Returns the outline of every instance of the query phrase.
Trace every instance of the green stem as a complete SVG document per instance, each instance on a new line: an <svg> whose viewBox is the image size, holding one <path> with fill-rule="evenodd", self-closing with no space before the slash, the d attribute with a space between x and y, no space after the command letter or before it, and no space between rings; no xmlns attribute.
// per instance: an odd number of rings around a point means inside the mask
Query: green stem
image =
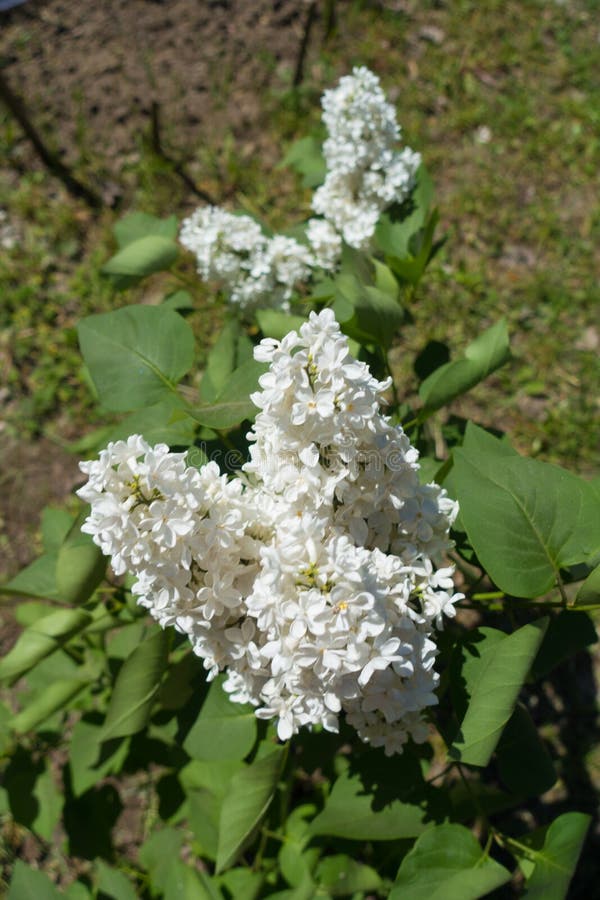
<svg viewBox="0 0 600 900"><path fill-rule="evenodd" d="M530 847L511 837L504 835L494 829L491 829L492 834L497 843L504 849L513 847L529 859L534 859L536 855L534 850Z"/></svg>
<svg viewBox="0 0 600 900"><path fill-rule="evenodd" d="M561 596L562 604L564 607L568 607L568 598L566 594L563 582L559 572L557 575L557 586Z"/></svg>

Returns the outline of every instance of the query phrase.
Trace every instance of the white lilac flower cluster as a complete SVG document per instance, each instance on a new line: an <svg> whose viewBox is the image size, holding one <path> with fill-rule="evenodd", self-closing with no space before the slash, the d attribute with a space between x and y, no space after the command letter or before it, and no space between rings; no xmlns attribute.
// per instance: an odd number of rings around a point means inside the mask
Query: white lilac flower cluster
<svg viewBox="0 0 600 900"><path fill-rule="evenodd" d="M309 248L290 238L279 234L267 239L257 222L245 215L236 215L214 206L197 209L190 217L184 220L180 234L180 242L196 256L197 268L203 279L221 281L231 301L243 310L259 307L289 308L289 301L296 286L308 279L316 262Z"/></svg>
<svg viewBox="0 0 600 900"><path fill-rule="evenodd" d="M394 107L388 103L377 76L365 67L355 67L351 75L342 77L337 87L324 93L322 101L324 122L328 135L323 148L327 169L325 181L313 196L313 209L331 223L349 245L358 249L367 249L381 212L392 204L402 202L412 189L416 172L421 162L420 155L409 148L397 149L401 134Z"/></svg>
<svg viewBox="0 0 600 900"><path fill-rule="evenodd" d="M83 528L112 560L114 572L135 574L134 594L162 626L171 625L187 635L211 677L226 669L225 687L233 701L253 703L259 718L277 718L279 738L287 739L301 727L317 725L336 732L341 713L365 741L390 753L400 752L409 735L422 742L429 732L422 711L436 702L435 631L463 595L453 593L452 568L440 565L457 507L436 484L420 485L417 453L400 427L392 426L379 410L388 382L375 381L365 364L354 359L331 311L326 309L280 341L264 340L255 350L256 359L271 363L252 399L260 411L250 435L250 458L239 475L228 479L212 461L199 470L186 465L185 454L171 453L165 444L151 448L140 435L108 445L98 460L80 464L89 479L78 493L92 508Z"/></svg>
<svg viewBox="0 0 600 900"><path fill-rule="evenodd" d="M342 251L342 238L351 248L367 249L382 211L392 204L404 200L412 188L421 156L408 148L397 150L400 133L394 107L387 102L378 77L363 66L341 79L338 87L323 94L324 122L328 135L323 148L327 169L325 182L314 194L312 205L319 218L312 218L306 224L307 246L282 234L266 238L257 222L245 215L235 215L215 206L200 208L183 221L180 237L181 243L196 256L198 273L205 279L220 281L232 302L244 310L263 307L288 308L294 291L318 269L330 272L337 267Z"/></svg>

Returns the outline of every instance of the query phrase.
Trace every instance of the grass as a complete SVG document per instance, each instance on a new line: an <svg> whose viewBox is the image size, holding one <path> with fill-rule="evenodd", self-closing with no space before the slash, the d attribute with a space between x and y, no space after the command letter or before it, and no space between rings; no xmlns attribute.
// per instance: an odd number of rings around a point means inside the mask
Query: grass
<svg viewBox="0 0 600 900"><path fill-rule="evenodd" d="M253 141L236 141L234 127L225 125L215 139L194 152L167 130L166 140L190 158L193 177L217 200L263 214L276 229L307 216L309 199L290 174L272 170L285 142L319 123L319 93L354 63L365 63L380 73L385 87L397 104L407 143L420 150L434 178L446 243L413 304L414 323L398 341L397 358L404 358L431 339L446 340L456 354L485 326L505 315L514 336L515 363L469 398L469 411L488 423L505 422L520 449L589 473L596 463L594 429L588 426L598 412L593 386L597 377L598 241L600 226L595 187L599 152L600 90L596 77L597 43L592 23L593 3L478 3L463 0L450 4L405 4L410 14L394 11L394 4L339 3L337 32L324 48L313 45L304 86L293 93L280 73L265 96ZM6 168L0 176L0 204L20 235L1 263L0 364L6 376L5 428L33 437L60 429L84 430L94 416L87 389L82 383L74 327L80 316L134 300L136 295L116 295L97 271L111 251L111 211L95 221L42 171L29 171L17 180ZM124 206L161 214L187 212L195 202L168 165L141 142L123 168L120 189ZM6 116L1 120L0 147L14 159L23 151L18 129ZM209 343L221 317L205 297L203 324L196 322L200 346ZM102 162L86 147L85 120L78 120L78 140L82 173ZM215 74L214 93L227 105L226 71ZM409 395L416 385L412 372L398 365L404 391ZM265 72L275 67L274 57L264 54ZM266 153L253 152L257 141Z"/></svg>

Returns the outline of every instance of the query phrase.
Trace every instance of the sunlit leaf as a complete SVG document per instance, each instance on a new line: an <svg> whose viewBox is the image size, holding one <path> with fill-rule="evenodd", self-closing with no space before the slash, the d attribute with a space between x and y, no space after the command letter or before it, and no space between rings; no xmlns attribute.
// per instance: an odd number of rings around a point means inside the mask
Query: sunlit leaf
<svg viewBox="0 0 600 900"><path fill-rule="evenodd" d="M548 591L560 578L560 569L591 558L600 551L600 518L594 494L584 480L554 465L511 455L502 456L471 451L463 447L454 451L452 483L460 503L461 515L469 540L482 564L498 586L508 593L522 597L536 597Z"/></svg>
<svg viewBox="0 0 600 900"><path fill-rule="evenodd" d="M54 775L48 767L36 780L33 795L37 804L38 812L29 827L38 835L48 841L52 841L55 829L60 820L64 802L64 794L57 784Z"/></svg>
<svg viewBox="0 0 600 900"><path fill-rule="evenodd" d="M316 187L324 181L326 173L326 164L323 156L320 142L315 137L307 136L296 141L290 146L282 161L281 165L290 167L303 176L302 185L310 189Z"/></svg>
<svg viewBox="0 0 600 900"><path fill-rule="evenodd" d="M221 811L216 866L216 871L221 872L235 860L254 830L265 814L270 804L280 777L285 757L285 747L275 747L270 753L247 766L233 776L228 794L225 798Z"/></svg>
<svg viewBox="0 0 600 900"><path fill-rule="evenodd" d="M102 743L102 725L82 718L74 727L70 742L69 755L69 763L71 774L71 783L73 794L77 797L99 782L109 774L120 771L128 750L128 744L127 740L117 739Z"/></svg>
<svg viewBox="0 0 600 900"><path fill-rule="evenodd" d="M252 420L257 412L257 408L250 399L249 394L258 389L258 379L266 370L267 366L250 359L241 365L229 378L213 402L190 410L189 414L202 425L217 430L228 430L240 424L245 420Z"/></svg>
<svg viewBox="0 0 600 900"><path fill-rule="evenodd" d="M425 786L418 762L414 756L407 752L392 763L380 754L368 754L356 765L364 771L342 773L336 780L323 810L309 825L310 833L316 835L327 835L358 840L392 840L419 835L437 812L431 805L437 800L435 789Z"/></svg>
<svg viewBox="0 0 600 900"><path fill-rule="evenodd" d="M179 225L177 217L172 215L165 219L161 219L150 214L134 210L115 223L113 228L118 245L121 249L135 241L151 235L164 237L172 241L176 239Z"/></svg>
<svg viewBox="0 0 600 900"><path fill-rule="evenodd" d="M459 672L454 671L454 681L464 681L469 698L468 707L450 751L451 757L472 765L481 766L487 765L504 729L512 714L520 691L541 643L549 619L545 618L526 625L509 635L505 635L493 629L485 629L483 641L475 635L463 647L463 663Z"/></svg>
<svg viewBox="0 0 600 900"><path fill-rule="evenodd" d="M22 570L6 584L0 587L0 594L45 598L58 600L60 597L56 583L56 572L57 550L44 554L36 559L28 566Z"/></svg>
<svg viewBox="0 0 600 900"><path fill-rule="evenodd" d="M315 872L315 878L319 885L327 891L332 897L341 896L346 896L359 892L377 892L381 886L381 879L375 870L369 866L359 862L344 854L327 856L319 863Z"/></svg>
<svg viewBox="0 0 600 900"><path fill-rule="evenodd" d="M563 900L567 895L570 882L576 868L591 821L590 816L575 812L570 812L560 816L547 828L519 840L520 848L511 843L511 850L524 858L528 874L527 885L523 897L529 900Z"/></svg>
<svg viewBox="0 0 600 900"><path fill-rule="evenodd" d="M41 525L42 541L46 552L50 553L58 550L63 541L66 537L74 521L73 516L64 510L47 507L42 511Z"/></svg>
<svg viewBox="0 0 600 900"><path fill-rule="evenodd" d="M225 798L229 792L232 778L242 769L243 763L238 760L223 760L208 762L193 759L180 773L180 780L188 800L188 816L190 825L203 856L215 860L217 855L221 810Z"/></svg>
<svg viewBox="0 0 600 900"><path fill-rule="evenodd" d="M81 610L65 610L55 611L40 619L21 634L13 648L0 661L0 679L6 679L12 682L25 673L43 659L61 647L72 637L92 622L92 616Z"/></svg>
<svg viewBox="0 0 600 900"><path fill-rule="evenodd" d="M576 595L575 606L595 605L600 604L600 564L593 569L580 587Z"/></svg>
<svg viewBox="0 0 600 900"><path fill-rule="evenodd" d="M256 311L256 319L264 336L278 340L282 340L290 331L298 331L303 324L307 321L306 317L292 315L278 310L270 309L260 309Z"/></svg>
<svg viewBox="0 0 600 900"><path fill-rule="evenodd" d="M101 444L103 448L109 441L126 440L130 434L140 434L150 446L160 443L167 443L170 447L179 446L186 447L193 443L196 428L195 424L183 410L183 406L178 396L171 394L162 401L156 404L133 412L111 428L103 435Z"/></svg>
<svg viewBox="0 0 600 900"><path fill-rule="evenodd" d="M63 896L44 872L32 868L20 860L16 860L11 881L6 900L42 900L62 900Z"/></svg>
<svg viewBox="0 0 600 900"><path fill-rule="evenodd" d="M11 720L11 726L16 733L23 733L34 729L58 711L69 705L72 700L89 684L90 679L81 678L59 679L50 684L39 694L33 699L28 702L24 709Z"/></svg>
<svg viewBox="0 0 600 900"><path fill-rule="evenodd" d="M179 251L178 245L173 240L162 235L149 234L136 239L127 244L105 263L101 270L102 274L109 276L113 281L117 289L125 289L140 279L156 272L168 269L177 258Z"/></svg>
<svg viewBox="0 0 600 900"><path fill-rule="evenodd" d="M156 629L128 656L119 672L114 686L102 731L102 740L135 734L146 726L167 664L170 635L161 629Z"/></svg>
<svg viewBox="0 0 600 900"><path fill-rule="evenodd" d="M253 707L248 704L233 703L222 687L223 676L212 682L199 715L186 737L183 746L186 751L192 758L203 760L241 760L251 751L255 741L257 730L257 722Z"/></svg>
<svg viewBox="0 0 600 900"><path fill-rule="evenodd" d="M246 333L237 317L233 317L226 320L218 337L208 356L205 369L200 388L200 398L206 404L214 402L221 392L237 368L252 358L252 343Z"/></svg>
<svg viewBox="0 0 600 900"><path fill-rule="evenodd" d="M419 837L414 846L402 862L389 900L476 900L488 894L511 879L511 872L488 857L469 830L458 824L443 824L429 829Z"/></svg>
<svg viewBox="0 0 600 900"><path fill-rule="evenodd" d="M104 578L107 562L100 549L93 541L91 535L82 533L81 528L87 514L87 510L74 522L58 551L56 566L56 583L58 592L62 600L71 605L81 604L88 600Z"/></svg>
<svg viewBox="0 0 600 900"><path fill-rule="evenodd" d="M465 349L465 359L449 362L439 368L426 378L419 388L419 395L423 403L425 411L430 412L438 409L469 390L503 365L510 359L509 339L506 321L503 319L482 334Z"/></svg>
<svg viewBox="0 0 600 900"><path fill-rule="evenodd" d="M105 895L113 900L137 900L138 894L124 873L115 868L109 866L103 860L99 859L95 862L96 882L97 888Z"/></svg>
<svg viewBox="0 0 600 900"><path fill-rule="evenodd" d="M101 402L106 409L120 412L143 408L160 402L175 390L175 386L190 369L194 359L194 340L191 328L176 312L167 308L141 305L122 308L111 312L88 316L79 322L78 331L80 344L83 356Z"/></svg>
<svg viewBox="0 0 600 900"><path fill-rule="evenodd" d="M377 343L385 347L390 346L398 329L404 318L404 312L401 306L387 293L372 285L365 285L354 275L349 272L343 272L335 279L336 297L333 309L344 334L363 344Z"/></svg>

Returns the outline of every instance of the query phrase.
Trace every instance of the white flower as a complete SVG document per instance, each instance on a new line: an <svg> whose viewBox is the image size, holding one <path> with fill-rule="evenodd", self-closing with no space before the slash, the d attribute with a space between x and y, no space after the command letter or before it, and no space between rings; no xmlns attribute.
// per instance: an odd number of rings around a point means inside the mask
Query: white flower
<svg viewBox="0 0 600 900"><path fill-rule="evenodd" d="M267 239L257 223L248 216L232 214L218 207L209 206L197 209L191 216L183 221L180 236L181 243L196 256L198 271L202 279L220 281L231 302L246 310L259 307L273 307L288 309L290 300L298 286L308 280L317 263L311 249L291 238L279 235Z"/></svg>
<svg viewBox="0 0 600 900"><path fill-rule="evenodd" d="M401 134L394 108L386 99L377 76L364 67L353 69L352 75L342 77L337 87L324 93L322 100L324 122L328 135L323 147L327 170L325 181L315 192L312 203L313 209L331 223L349 245L359 249L367 249L382 211L393 203L401 203L412 189L416 172L420 164L420 156L409 148L397 149Z"/></svg>
<svg viewBox="0 0 600 900"><path fill-rule="evenodd" d="M390 383L374 380L365 364L354 359L331 310L324 310L281 341L264 340L255 356L271 364L253 398L259 410L250 438L250 458L239 475L228 480L211 461L199 471L186 465L184 454L170 453L165 444L151 448L139 435L109 445L96 461L80 464L89 479L79 493L92 507L84 528L111 558L115 571L135 574L133 593L160 623L186 633L211 678L226 670L225 688L234 702L251 702L260 718L277 718L278 737L286 740L303 727L317 724L336 732L342 714L363 739L391 753L400 752L409 736L423 741L429 733L421 712L436 702L436 644L432 637L462 595L452 592L452 568L439 566L440 555L450 546L448 531L457 508L437 485L419 485L417 453L399 427L392 426L379 409Z"/></svg>
<svg viewBox="0 0 600 900"><path fill-rule="evenodd" d="M316 264L327 272L336 269L342 250L342 240L340 235L330 222L325 219L311 218L306 224L306 235L314 255Z"/></svg>

